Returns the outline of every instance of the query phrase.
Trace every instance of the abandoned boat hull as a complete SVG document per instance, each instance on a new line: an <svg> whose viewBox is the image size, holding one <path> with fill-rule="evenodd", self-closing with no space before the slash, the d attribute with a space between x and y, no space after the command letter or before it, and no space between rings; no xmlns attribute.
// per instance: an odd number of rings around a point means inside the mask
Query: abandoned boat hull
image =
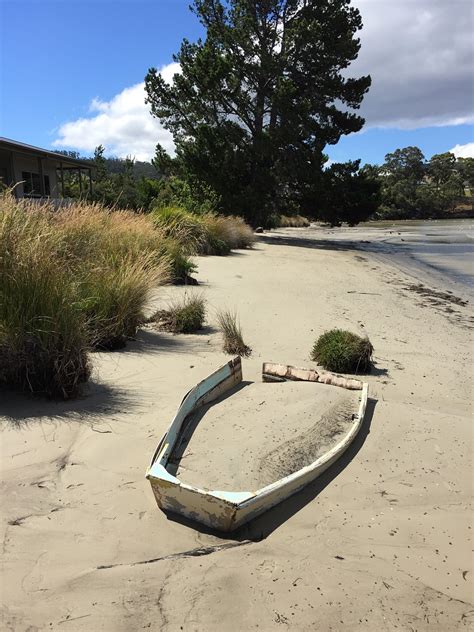
<svg viewBox="0 0 474 632"><path fill-rule="evenodd" d="M158 505L164 511L178 514L219 531L228 532L232 531L293 495L319 476L343 454L355 439L361 427L366 409L368 394L368 387L366 383L359 382L360 388L355 384L356 380L350 380L351 384L344 387L361 391L358 410L354 417L354 423L348 433L333 448L309 465L273 483L255 491L230 492L226 491L208 491L182 482L167 470L168 462L179 439L181 430L188 416L201 407L213 401L242 381L241 358L235 358L193 388L184 398L168 430L163 437L154 456L147 475ZM279 365L265 364L263 374L279 376L285 375L284 379L309 379L310 381L326 381L328 374L323 374L320 380L316 371L311 371L312 378L302 376L301 369Z"/></svg>

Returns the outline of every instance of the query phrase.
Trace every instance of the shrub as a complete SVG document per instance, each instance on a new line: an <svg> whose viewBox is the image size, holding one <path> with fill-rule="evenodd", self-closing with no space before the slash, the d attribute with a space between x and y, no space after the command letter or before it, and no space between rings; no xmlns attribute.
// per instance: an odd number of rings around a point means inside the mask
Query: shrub
<svg viewBox="0 0 474 632"><path fill-rule="evenodd" d="M255 241L255 236L251 227L240 217L232 216L224 217L220 216L219 218L223 224L223 231L225 242L226 240L231 249L242 249L251 248Z"/></svg>
<svg viewBox="0 0 474 632"><path fill-rule="evenodd" d="M162 269L158 266L151 268L148 256L144 255L135 260L131 257L118 261L112 257L104 260L98 265L83 270L84 279L79 285L78 290L81 308L85 314L91 347L101 349L116 349L125 346L127 339L135 336L138 328L143 321L143 312L154 286L163 282Z"/></svg>
<svg viewBox="0 0 474 632"><path fill-rule="evenodd" d="M128 336L133 336L143 319L142 311L154 285L167 281L172 264L171 243L147 218L128 212L109 212L99 205L76 204L62 211L55 211L51 205L23 200L19 202L6 193L0 200L0 382L34 392L66 398L76 395L80 384L88 378L90 371L88 352L89 348L110 348L123 345Z"/></svg>
<svg viewBox="0 0 474 632"><path fill-rule="evenodd" d="M368 338L364 338L345 330L337 329L333 329L322 334L316 342L312 350L311 359L330 371L345 373L362 373L368 371L371 366L371 358L373 351L373 347Z"/></svg>
<svg viewBox="0 0 474 632"><path fill-rule="evenodd" d="M168 280L170 273L170 262L166 256L167 252L162 245L164 236L154 231L153 226L145 216L126 211L108 212L98 204L90 205L82 204L62 211L54 216L54 223L60 230L64 248L63 255L70 272L80 281L77 285L78 300L86 318L90 344L93 348L112 349L124 346L128 338L134 336L143 318L143 310L153 286Z"/></svg>
<svg viewBox="0 0 474 632"><path fill-rule="evenodd" d="M307 218L300 215L289 216L281 215L279 217L279 227L310 227L310 222Z"/></svg>
<svg viewBox="0 0 474 632"><path fill-rule="evenodd" d="M166 238L161 243L158 250L159 255L169 263L170 267L170 281L176 284L187 284L191 277L197 270L197 266L186 253L184 246L174 239Z"/></svg>
<svg viewBox="0 0 474 632"><path fill-rule="evenodd" d="M156 209L151 213L151 217L154 224L165 236L174 240L182 245L186 254L198 254L205 248L207 237L205 228L202 222L198 216L194 215L179 207L164 207L166 208Z"/></svg>
<svg viewBox="0 0 474 632"><path fill-rule="evenodd" d="M90 365L87 352L89 345L84 315L77 300L76 290L77 285L64 266L60 252L61 241L59 233L51 225L47 214L31 204L17 205L9 195L4 195L0 201L0 382L7 385L40 394L67 399L77 394L81 383L89 379Z"/></svg>
<svg viewBox="0 0 474 632"><path fill-rule="evenodd" d="M236 313L229 310L218 311L217 316L218 322L223 334L223 349L225 353L246 357L250 356L252 351L251 348L244 343L240 324Z"/></svg>
<svg viewBox="0 0 474 632"><path fill-rule="evenodd" d="M205 301L202 295L185 294L182 298L172 301L165 310L160 310L149 319L149 321L156 321L161 329L175 333L192 333L202 329L206 314Z"/></svg>
<svg viewBox="0 0 474 632"><path fill-rule="evenodd" d="M209 212L199 215L191 213L179 207L167 207L154 210L151 214L154 225L164 233L166 237L171 238L181 244L185 253L189 255L195 254L212 255L228 255L232 249L251 247L254 241L253 231L241 218L220 216L214 213Z"/></svg>

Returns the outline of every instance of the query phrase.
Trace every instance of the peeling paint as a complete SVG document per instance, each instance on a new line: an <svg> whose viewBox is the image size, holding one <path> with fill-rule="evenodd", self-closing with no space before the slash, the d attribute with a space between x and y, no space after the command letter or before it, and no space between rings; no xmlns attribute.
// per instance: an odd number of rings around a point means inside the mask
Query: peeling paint
<svg viewBox="0 0 474 632"><path fill-rule="evenodd" d="M344 438L330 450L309 465L279 480L256 491L209 491L186 484L168 472L167 466L179 439L181 430L187 417L201 407L213 401L242 381L242 372L241 361L238 357L232 360L195 386L184 398L166 433L160 442L146 475L151 484L158 506L164 510L176 513L220 531L229 532L254 518L298 491L321 474L342 455L358 434L364 418L368 395L368 384L358 382L360 390L359 408L354 417L354 423ZM294 376L295 368L282 365L271 365L281 367L281 373L292 372L292 379L316 381L311 370L297 369L298 377ZM354 388L355 384L344 386L339 376L334 376L335 387ZM332 379L328 374L324 374L325 379Z"/></svg>

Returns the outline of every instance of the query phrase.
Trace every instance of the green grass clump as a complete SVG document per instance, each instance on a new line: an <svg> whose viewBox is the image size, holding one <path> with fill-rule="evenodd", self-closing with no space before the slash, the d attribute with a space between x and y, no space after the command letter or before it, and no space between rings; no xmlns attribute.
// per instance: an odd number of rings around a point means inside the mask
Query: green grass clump
<svg viewBox="0 0 474 632"><path fill-rule="evenodd" d="M152 220L155 226L164 233L166 237L174 240L182 246L184 252L188 255L228 255L233 249L250 248L254 242L254 235L252 230L241 218L232 216L226 217L209 212L198 215L187 211L179 207L166 207L153 210L151 214Z"/></svg>
<svg viewBox="0 0 474 632"><path fill-rule="evenodd" d="M78 203L60 211L47 204L40 205L28 200L17 201L7 192L0 197L0 383L32 392L66 399L77 395L81 383L87 380L90 374L90 350L94 348L107 349L122 346L143 321L143 311L153 287L167 281L172 267L169 244L164 234L156 230L148 218L129 212L112 212L98 205Z"/></svg>
<svg viewBox="0 0 474 632"><path fill-rule="evenodd" d="M78 301L86 319L91 347L99 349L116 349L124 346L128 338L133 337L143 320L143 310L153 288L167 280L170 273L170 262L167 257L167 249L163 247L163 235L158 234L145 216L126 211L109 212L99 205L78 204L55 214L53 223L60 231L64 250L63 254L65 265L69 268L71 275L78 279L77 288Z"/></svg>
<svg viewBox="0 0 474 632"><path fill-rule="evenodd" d="M201 330L205 321L206 309L205 305L206 301L201 294L186 294L181 298L170 302L167 309L156 312L147 322L157 322L160 329L174 333L192 333Z"/></svg>
<svg viewBox="0 0 474 632"><path fill-rule="evenodd" d="M311 353L311 359L319 364L328 370L340 373L363 373L370 370L373 347L368 338L361 337L351 332L339 329L333 329L322 334L315 343Z"/></svg>
<svg viewBox="0 0 474 632"><path fill-rule="evenodd" d="M229 310L222 310L217 313L217 319L223 335L223 349L225 353L245 357L251 356L252 349L244 343L241 327L236 313Z"/></svg>
<svg viewBox="0 0 474 632"><path fill-rule="evenodd" d="M62 260L60 234L50 223L48 215L31 205L18 206L10 196L5 194L0 201L0 383L39 394L66 399L77 395L81 383L87 380L90 374L89 349L89 339L84 314L77 299L77 282L70 275Z"/></svg>
<svg viewBox="0 0 474 632"><path fill-rule="evenodd" d="M165 236L174 240L182 245L188 255L199 254L205 249L207 239L206 230L202 222L199 217L179 207L165 207L152 211L151 217L154 224Z"/></svg>

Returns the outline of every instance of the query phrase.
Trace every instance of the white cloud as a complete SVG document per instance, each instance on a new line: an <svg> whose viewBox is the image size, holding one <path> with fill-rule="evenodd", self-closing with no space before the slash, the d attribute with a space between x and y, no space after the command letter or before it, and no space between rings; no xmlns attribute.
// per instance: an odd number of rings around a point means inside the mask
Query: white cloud
<svg viewBox="0 0 474 632"><path fill-rule="evenodd" d="M354 4L360 9L364 25L360 35L362 47L358 58L349 69L350 75L371 74L372 86L362 105L361 112L366 118L367 127L385 127L412 129L429 126L455 125L474 121L474 105L472 83L472 69L474 58L474 48L472 36L473 18L473 0L355 0Z"/></svg>
<svg viewBox="0 0 474 632"><path fill-rule="evenodd" d="M138 160L148 160L154 155L156 144L160 143L169 151L174 152L174 147L171 133L164 129L157 120L150 115L149 106L145 104L145 97L144 82L125 89L109 101L103 101L96 97L90 102L89 111L93 116L86 118L82 118L63 124L59 129L59 136L52 144L57 147L71 147L86 152L91 152L100 144L105 145L107 154L123 157L129 155L133 156ZM179 71L179 64L173 63L163 67L160 71L166 81L171 82L173 75Z"/></svg>
<svg viewBox="0 0 474 632"><path fill-rule="evenodd" d="M458 144L448 151L454 154L458 158L467 158L469 157L474 158L474 141L463 145Z"/></svg>
<svg viewBox="0 0 474 632"><path fill-rule="evenodd" d="M349 76L372 75L372 86L361 107L361 113L366 119L366 129L376 127L411 129L429 126L455 125L474 122L474 108L472 84L472 67L474 56L472 33L473 17L472 0L353 0L362 13L364 28L360 34L362 45L359 57L348 70ZM138 159L150 159L154 154L156 142L173 152L172 137L149 112L149 106L144 103L144 83L139 83L124 90L107 102L95 97L90 104L90 116L66 123L60 127L55 146L68 147L89 152L102 143L109 153L119 156L133 155ZM179 64L173 63L162 68L161 72L168 82L179 69Z"/></svg>

